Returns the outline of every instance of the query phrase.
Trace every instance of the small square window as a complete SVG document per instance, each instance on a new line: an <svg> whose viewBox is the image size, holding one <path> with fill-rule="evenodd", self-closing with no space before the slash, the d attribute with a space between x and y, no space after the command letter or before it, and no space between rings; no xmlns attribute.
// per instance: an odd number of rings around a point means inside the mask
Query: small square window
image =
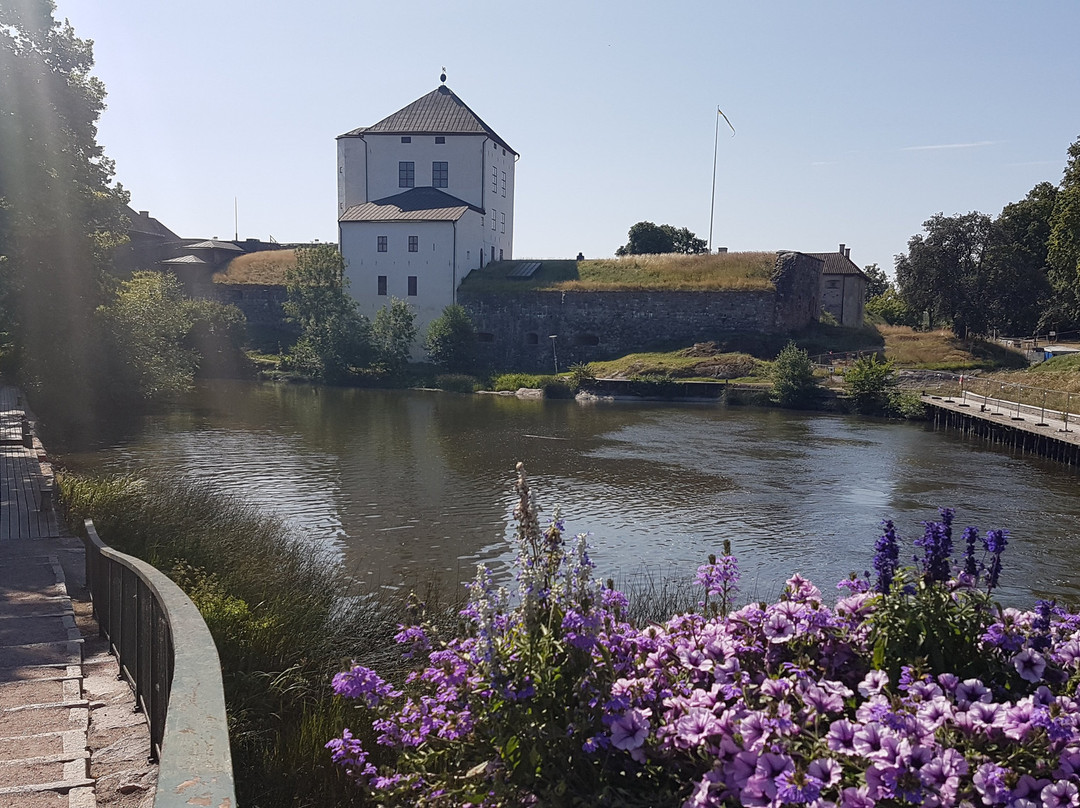
<svg viewBox="0 0 1080 808"><path fill-rule="evenodd" d="M384 297L387 293L387 276L383 275L377 276L377 294Z"/></svg>
<svg viewBox="0 0 1080 808"><path fill-rule="evenodd" d="M412 235L408 237L408 252L418 252L418 236Z"/></svg>
<svg viewBox="0 0 1080 808"><path fill-rule="evenodd" d="M402 136L401 139L401 143L411 143L411 136Z"/></svg>
<svg viewBox="0 0 1080 808"><path fill-rule="evenodd" d="M412 161L401 161L399 164L399 187L406 188L410 188L414 187L415 181L415 163Z"/></svg>
<svg viewBox="0 0 1080 808"><path fill-rule="evenodd" d="M435 136L434 140L435 144L445 144L445 136Z"/></svg>
<svg viewBox="0 0 1080 808"><path fill-rule="evenodd" d="M381 236L377 236L377 252L387 252L388 248L388 237L384 235L379 235Z"/></svg>
<svg viewBox="0 0 1080 808"><path fill-rule="evenodd" d="M408 286L408 296L417 296L417 276L408 276L407 280Z"/></svg>
<svg viewBox="0 0 1080 808"><path fill-rule="evenodd" d="M448 188L448 162L444 161L434 161L432 164L432 186L438 188Z"/></svg>

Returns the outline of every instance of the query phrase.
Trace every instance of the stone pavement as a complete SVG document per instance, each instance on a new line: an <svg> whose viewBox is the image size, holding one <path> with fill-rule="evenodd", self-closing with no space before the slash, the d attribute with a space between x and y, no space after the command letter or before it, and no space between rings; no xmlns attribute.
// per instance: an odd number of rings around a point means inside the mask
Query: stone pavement
<svg viewBox="0 0 1080 808"><path fill-rule="evenodd" d="M0 384L0 804L6 808L149 808L153 803L157 766L148 763L149 735L144 717L133 710L134 698L93 619L85 588L82 543L61 531L51 503L51 469L38 439L20 427L26 413L16 389Z"/></svg>

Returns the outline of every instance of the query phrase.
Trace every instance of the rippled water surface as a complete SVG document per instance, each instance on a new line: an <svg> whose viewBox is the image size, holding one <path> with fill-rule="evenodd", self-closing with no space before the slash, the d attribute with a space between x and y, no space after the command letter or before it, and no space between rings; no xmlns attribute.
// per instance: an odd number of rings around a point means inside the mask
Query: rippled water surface
<svg viewBox="0 0 1080 808"><path fill-rule="evenodd" d="M1016 455L922 425L712 405L580 403L408 391L345 390L222 382L203 386L187 407L126 425L125 435L96 446L69 447L64 461L81 470L127 471L152 467L211 482L286 519L307 539L336 549L352 573L387 586L435 571L457 580L470 579L476 562L492 562L505 573L513 554L510 519L514 464L524 460L545 513L560 505L569 531L591 533L592 556L602 577L687 576L728 538L744 571L744 592L772 598L790 573L798 570L826 589L849 572L868 568L882 518L893 518L904 537L915 538L940 506L955 506L959 525L1010 529L1003 598L1025 605L1037 594L1080 604L1080 581L1075 573L1080 546L1080 485L1074 470L1036 458Z"/></svg>

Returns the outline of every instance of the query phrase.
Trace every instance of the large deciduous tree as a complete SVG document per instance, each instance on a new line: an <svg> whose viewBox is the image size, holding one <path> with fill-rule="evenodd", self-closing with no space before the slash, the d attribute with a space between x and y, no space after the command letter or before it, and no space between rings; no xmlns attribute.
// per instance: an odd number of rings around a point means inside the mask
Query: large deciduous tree
<svg viewBox="0 0 1080 808"><path fill-rule="evenodd" d="M358 311L356 301L348 294L344 260L335 245L325 244L296 250L296 264L286 272L287 300L284 307L286 314L300 327L300 337L286 357L286 365L313 378L333 383L343 381L354 367L366 365L372 357L372 330L369 321Z"/></svg>
<svg viewBox="0 0 1080 808"><path fill-rule="evenodd" d="M698 254L707 252L706 240L699 238L687 228L676 228L671 225L660 225L647 221L641 221L630 227L628 234L628 243L616 249L616 256L651 254L679 253L690 254Z"/></svg>
<svg viewBox="0 0 1080 808"><path fill-rule="evenodd" d="M104 85L90 73L93 63L91 43L77 38L70 24L56 21L52 0L6 0L0 3L0 309L8 334L6 353L25 384L37 389L47 401L75 389L85 390L98 380L99 344L93 337L93 312L101 301L112 251L124 238L126 193L112 184L113 166L96 141L96 123L104 105Z"/></svg>
<svg viewBox="0 0 1080 808"><path fill-rule="evenodd" d="M969 331L983 333L987 326L984 296L986 289L986 272L985 259L992 228L991 217L976 211L966 214L948 217L939 212L924 223L925 235L917 234L908 241L908 253L896 256L896 276L898 288L906 304L915 311L929 311L931 321L951 322L954 333L965 337Z"/></svg>
<svg viewBox="0 0 1080 808"><path fill-rule="evenodd" d="M1050 265L1050 278L1054 291L1055 304L1053 314L1059 321L1080 322L1080 137L1068 148L1068 161L1055 199L1048 242L1048 261Z"/></svg>

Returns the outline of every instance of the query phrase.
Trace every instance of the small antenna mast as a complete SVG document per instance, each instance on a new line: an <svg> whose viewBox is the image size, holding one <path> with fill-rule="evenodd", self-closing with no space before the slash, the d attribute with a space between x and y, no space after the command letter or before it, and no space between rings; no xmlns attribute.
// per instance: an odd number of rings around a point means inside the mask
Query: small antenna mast
<svg viewBox="0 0 1080 808"><path fill-rule="evenodd" d="M234 195L234 240L237 241L239 240L238 235L238 198Z"/></svg>

